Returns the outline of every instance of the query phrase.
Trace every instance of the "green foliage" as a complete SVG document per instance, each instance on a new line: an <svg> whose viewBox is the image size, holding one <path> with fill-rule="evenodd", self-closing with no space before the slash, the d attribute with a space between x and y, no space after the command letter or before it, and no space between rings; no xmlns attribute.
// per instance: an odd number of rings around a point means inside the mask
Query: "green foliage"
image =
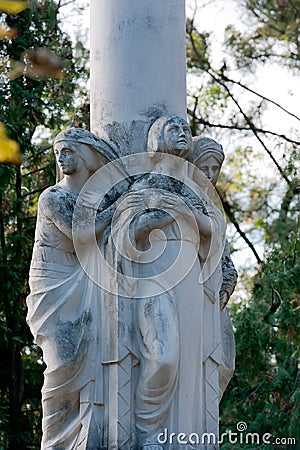
<svg viewBox="0 0 300 450"><path fill-rule="evenodd" d="M300 259L299 236L299 188L296 182L288 188L282 200L279 212L276 219L266 226L266 256L263 264L254 278L251 298L248 304L240 308L233 308L232 312L236 334L237 368L230 388L225 395L222 406L224 428L235 430L238 417L249 425L248 431L257 432L261 435L271 433L274 438L291 437L300 439L299 416L300 381L300 325L299 321L300 303ZM252 448L247 446L239 448ZM279 447L283 449L287 446Z"/></svg>
<svg viewBox="0 0 300 450"><path fill-rule="evenodd" d="M221 86L214 83L211 83L207 85L200 87L194 94L197 98L198 106L199 104L198 111L202 118L207 119L211 116L213 112L217 113L221 115L224 111L227 105L228 95Z"/></svg>
<svg viewBox="0 0 300 450"><path fill-rule="evenodd" d="M297 0L290 1L286 0L246 0L241 2L247 16L254 25L249 27L247 32L241 32L232 25L229 25L226 30L226 41L228 45L234 53L236 62L239 68L251 68L257 62L265 62L268 60L272 60L293 68L299 68L300 57L299 34L300 30L299 15L300 2Z"/></svg>
<svg viewBox="0 0 300 450"><path fill-rule="evenodd" d="M231 311L236 332L237 360L236 372L222 402L222 431L229 430L235 431L238 420L246 421L250 431L261 433L269 432L275 437L300 437L299 381L300 377L299 332L300 291L299 244L299 188L297 178L297 157L294 143L284 137L278 137L279 152L271 151L278 159L282 172L279 179L262 174L266 148L259 144L259 148L242 139L259 133L265 137L270 135L259 127L266 100L251 105L246 109L238 108L239 93L234 98L225 63L219 70L213 70L210 63L210 34L196 32L188 21L187 32L194 39L187 42L187 63L189 71L207 75L194 93L190 115L193 134L206 133L222 142L222 132L229 130L236 142L234 153L228 157L220 179L219 189L222 199L229 204L232 220L241 225L246 234L265 247L264 260L252 278L244 272L240 277L247 288L247 298L232 304ZM87 51L79 41L73 48L69 39L61 30L57 16L58 2L51 0L35 0L30 3L30 8L15 16L1 16L11 26L21 31L14 41L0 41L0 54L2 75L0 97L0 121L4 123L10 136L20 143L23 159L22 168L0 165L0 359L8 362L0 367L0 449L38 449L40 441L40 391L44 368L39 349L34 345L27 325L25 300L28 293L28 273L33 241L38 193L54 181L54 161L49 142L52 136L66 124L87 127L89 112L89 105L84 92L87 74L85 66ZM250 22L249 33L242 33L230 26L226 33L227 45L235 59L235 67L254 68L259 61L276 60L288 67L299 67L299 19L295 16L300 1L273 0L243 1ZM61 82L46 78L21 77L11 80L8 75L14 61L18 61L24 50L40 47L53 51L65 61L64 77ZM257 448L257 446L241 444L239 448ZM221 450L232 449L232 445L224 444ZM288 178L289 184L283 181L282 174ZM284 445L276 450L288 448Z"/></svg>
<svg viewBox="0 0 300 450"><path fill-rule="evenodd" d="M252 262L250 270L246 262L240 261L240 271L237 291L230 306L236 336L236 371L221 403L221 431L237 432L236 424L241 420L247 423L249 432L271 433L273 438L297 438L300 446L299 413L300 384L299 323L300 300L299 199L299 134L292 129L281 135L276 128L264 129L265 113L271 107L281 110L284 120L300 120L295 115L255 90L248 83L257 68L268 62L283 67L295 69L299 67L299 1L273 0L244 0L235 4L247 22L247 31L241 31L232 25L228 25L226 30L224 59L220 68L214 69L211 64L210 46L203 43L212 42L213 36L197 31L190 22L186 32L193 52L188 61L194 76L198 71L199 85L189 102L189 116L194 134L200 134L212 137L223 144L229 141L232 150L226 157L218 185L218 190L231 226L232 241L230 245L232 250L247 246L258 262L257 268ZM278 450L298 448L285 442L280 445L248 444L240 442L237 448ZM233 444L225 440L221 450L232 450Z"/></svg>
<svg viewBox="0 0 300 450"><path fill-rule="evenodd" d="M193 37L193 46L191 40L187 40L186 48L187 62L187 69L203 68L203 66L208 68L209 66L208 49L209 51L209 40L208 42L209 34L207 33L196 33L193 29L193 24L188 18L186 26L188 33L191 33Z"/></svg>
<svg viewBox="0 0 300 450"><path fill-rule="evenodd" d="M33 243L38 193L55 181L55 165L49 141L52 135L68 124L75 124L78 117L83 120L81 109L84 99L75 110L74 106L74 93L79 99L82 92L77 82L83 83L87 75L83 62L86 52L81 51L80 57L73 57L79 54L80 43L75 50L68 36L61 30L58 15L59 10L58 3L52 0L35 0L30 3L30 7L17 15L7 17L2 15L10 27L19 29L19 35L13 40L0 42L0 57L6 64L2 69L2 84L0 94L0 122L4 123L9 135L20 144L23 160L22 167L0 165L0 281L1 288L0 305L0 359L7 362L0 368L0 448L11 449L39 449L41 436L41 388L44 368L39 349L32 343L32 337L26 322L26 297L29 291L28 284L28 275ZM61 81L55 80L48 77L43 78L22 76L14 79L9 79L9 72L13 61L19 60L25 49L46 48L59 56L65 63L64 75ZM86 108L84 120L89 112Z"/></svg>

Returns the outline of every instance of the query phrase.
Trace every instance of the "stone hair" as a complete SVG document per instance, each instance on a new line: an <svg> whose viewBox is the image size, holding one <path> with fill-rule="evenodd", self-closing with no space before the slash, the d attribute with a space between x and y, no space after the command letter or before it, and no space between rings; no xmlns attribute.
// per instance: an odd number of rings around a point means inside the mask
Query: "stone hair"
<svg viewBox="0 0 300 450"><path fill-rule="evenodd" d="M148 133L147 150L150 153L161 152L165 152L164 134L164 130L165 126L175 120L179 120L183 122L188 126L190 125L182 117L174 115L164 115L155 120L151 126Z"/></svg>

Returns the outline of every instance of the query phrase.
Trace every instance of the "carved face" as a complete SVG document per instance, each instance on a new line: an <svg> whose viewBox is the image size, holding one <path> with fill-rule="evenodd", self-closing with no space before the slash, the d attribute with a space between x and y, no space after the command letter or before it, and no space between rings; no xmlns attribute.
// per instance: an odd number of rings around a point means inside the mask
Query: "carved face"
<svg viewBox="0 0 300 450"><path fill-rule="evenodd" d="M201 158L196 162L196 166L204 173L214 186L216 185L220 171L221 167L220 162L212 155L206 154L208 155Z"/></svg>
<svg viewBox="0 0 300 450"><path fill-rule="evenodd" d="M55 144L54 151L58 166L59 166L62 171L64 175L71 175L76 172L77 172L80 167L82 162L77 150L76 145L69 141L61 141Z"/></svg>
<svg viewBox="0 0 300 450"><path fill-rule="evenodd" d="M190 128L186 121L179 117L171 120L165 124L164 128L163 133L164 146L165 152L187 159L191 152L192 146L192 137Z"/></svg>

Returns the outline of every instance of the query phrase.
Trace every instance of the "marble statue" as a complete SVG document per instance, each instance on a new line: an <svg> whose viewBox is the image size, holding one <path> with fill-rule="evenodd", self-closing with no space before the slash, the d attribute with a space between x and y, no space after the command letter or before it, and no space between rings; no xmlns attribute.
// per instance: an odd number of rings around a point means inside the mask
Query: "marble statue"
<svg viewBox="0 0 300 450"><path fill-rule="evenodd" d="M58 173L58 182L44 191L40 196L38 204L38 213L34 246L30 271L30 294L27 299L28 311L27 320L36 343L41 347L46 368L44 375L44 384L42 389L43 429L42 449L97 449L99 440L98 424L94 421L100 416L97 407L102 401L97 402L97 391L101 390L102 375L96 363L99 343L99 305L101 298L101 290L97 284L93 283L80 264L74 249L72 233L72 225L73 211L80 191L93 172L117 157L114 150L105 142L86 130L72 128L58 134L54 142L54 151L56 158ZM106 226L110 223L114 209L113 205L98 211L93 231L100 240Z"/></svg>
<svg viewBox="0 0 300 450"><path fill-rule="evenodd" d="M101 437L92 449L145 450L175 450L192 447L202 450L218 449L218 404L234 368L234 343L231 324L225 304L232 292L236 278L225 239L225 220L213 185L199 168L193 165L191 134L188 124L181 117L186 117L186 25L185 2L181 0L150 1L146 0L131 0L130 4L116 0L91 0L91 50L90 69L91 130L115 147L124 164L124 176L129 183L119 190L120 197L111 201L115 208L110 222L94 244L89 243L87 256L76 254L85 267L93 268L93 277L102 287L99 298L101 307L97 314L100 350L97 359L100 369L94 405L94 413ZM113 167L110 174L100 173L97 182L89 184L90 193L84 193L82 215L88 214L86 210L96 210L96 191L103 188L103 179L115 178ZM204 432L215 436L216 442L211 444L198 442ZM104 268L97 261L93 246L99 249L108 267ZM217 157L217 174L222 162L220 151ZM94 198L95 204L89 207L89 200Z"/></svg>
<svg viewBox="0 0 300 450"><path fill-rule="evenodd" d="M36 343L42 348L46 368L42 392L43 420L42 449L81 450L130 449L153 450L180 449L182 444L163 439L168 434L202 437L202 433L213 433L217 442L210 445L188 437L182 448L207 450L218 449L218 404L234 370L234 343L232 327L226 305L236 283L236 274L225 238L226 223L212 193L224 158L221 145L205 138L192 138L190 127L184 119L175 115L164 115L153 121L148 133L147 152L120 160L114 148L88 131L72 128L58 134L53 144L57 165L57 183L44 191L39 198L35 241L30 271L30 289L27 320ZM126 181L115 186L114 179ZM134 165L139 168L132 176Z"/></svg>
<svg viewBox="0 0 300 450"><path fill-rule="evenodd" d="M153 123L149 131L147 149L149 157L153 159L153 170L135 181L122 198L122 214L115 216L114 230L116 239L122 247L122 254L126 256L126 263L122 273L128 273L128 259L134 259L130 269L137 277L137 282L129 288L135 299L135 340L132 344L132 351L139 360L137 383L135 394L135 425L138 436L138 448L150 450L170 448L159 444L158 437L165 429L177 433L215 433L218 437L218 399L219 389L217 371L212 380L208 379L221 362L220 345L220 317L219 294L222 282L221 258L224 243L225 223L221 213L199 187L188 178L189 168L188 159L192 152L192 139L190 127L184 119L176 116L162 116ZM131 246L130 251L123 235L127 223L131 223L131 234L138 250L135 256ZM211 284L209 300L205 294L208 277ZM210 323L209 337L205 338L206 323ZM193 448L193 442L189 442L184 448ZM209 356L212 361L210 365L204 363ZM204 302L210 302L211 306L206 307Z"/></svg>
<svg viewBox="0 0 300 450"><path fill-rule="evenodd" d="M237 281L237 272L231 259L228 241L226 240L221 262L222 262L222 275L223 279L220 291L221 325L222 351L222 356L221 363L219 367L219 382L220 388L219 397L220 401L224 392L233 374L235 367L235 348L233 327L226 306L235 288ZM191 159L195 166L199 168L207 177L211 182L213 186L216 186L219 174L225 157L223 149L221 145L212 139L205 137L193 137L193 143L194 147L193 154Z"/></svg>

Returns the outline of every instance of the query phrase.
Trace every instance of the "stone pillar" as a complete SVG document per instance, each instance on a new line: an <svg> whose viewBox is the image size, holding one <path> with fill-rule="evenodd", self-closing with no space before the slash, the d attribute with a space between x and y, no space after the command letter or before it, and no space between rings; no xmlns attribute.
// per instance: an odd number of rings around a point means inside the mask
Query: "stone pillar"
<svg viewBox="0 0 300 450"><path fill-rule="evenodd" d="M91 47L90 66L91 116L91 131L109 143L116 146L121 156L145 151L148 131L152 123L160 116L169 114L186 118L186 71L185 0L91 0L90 5L91 14L90 37ZM127 330L120 326L117 331L119 310L124 322L131 323L134 308L128 300L112 296L109 300L107 310L103 310L103 321L114 337L108 340L113 341L118 334L118 344L103 363L104 395L104 419L99 428L103 430L103 448L128 450L139 448L135 419L135 405L133 399L135 394L138 375L135 368L137 358L130 347L124 344L128 339Z"/></svg>
<svg viewBox="0 0 300 450"><path fill-rule="evenodd" d="M91 99L91 131L100 137L107 138L119 148L121 154L140 152L145 150L147 132L154 119L165 114L175 114L186 118L186 75L185 52L185 0L91 0L91 72L90 77Z"/></svg>

